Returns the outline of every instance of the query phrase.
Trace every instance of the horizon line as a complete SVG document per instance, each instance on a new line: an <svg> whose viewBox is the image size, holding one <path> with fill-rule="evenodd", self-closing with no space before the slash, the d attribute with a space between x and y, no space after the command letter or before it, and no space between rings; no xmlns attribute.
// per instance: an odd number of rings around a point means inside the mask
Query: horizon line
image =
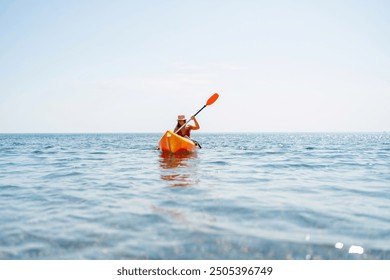
<svg viewBox="0 0 390 280"><path fill-rule="evenodd" d="M276 133L332 133L390 133L390 129L389 131L384 130L382 131L240 131L225 131L207 132L196 132L196 134L258 134L265 133L263 134ZM134 131L132 132L0 132L0 135L21 134L162 134L165 132L140 132Z"/></svg>

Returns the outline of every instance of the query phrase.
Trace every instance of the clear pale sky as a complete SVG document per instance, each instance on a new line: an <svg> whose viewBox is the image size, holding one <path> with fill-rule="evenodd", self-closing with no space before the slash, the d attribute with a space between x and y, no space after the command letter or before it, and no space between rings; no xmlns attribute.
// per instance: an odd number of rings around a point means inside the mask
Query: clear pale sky
<svg viewBox="0 0 390 280"><path fill-rule="evenodd" d="M213 105L203 110L198 116L202 132L279 132L390 131L390 1L306 1L216 0L200 1L172 0L54 1L16 1L0 0L0 133L17 132L161 132L174 128L178 114L192 115L200 108L215 91L221 96Z"/></svg>

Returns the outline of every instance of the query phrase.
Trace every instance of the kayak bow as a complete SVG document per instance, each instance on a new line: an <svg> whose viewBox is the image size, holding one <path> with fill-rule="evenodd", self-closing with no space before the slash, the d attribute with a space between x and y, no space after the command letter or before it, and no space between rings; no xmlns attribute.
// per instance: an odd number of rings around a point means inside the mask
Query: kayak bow
<svg viewBox="0 0 390 280"><path fill-rule="evenodd" d="M187 138L180 136L173 132L169 130L167 130L160 140L159 143L159 147L162 152L169 153L188 153L195 152L196 150L196 145L194 142Z"/></svg>

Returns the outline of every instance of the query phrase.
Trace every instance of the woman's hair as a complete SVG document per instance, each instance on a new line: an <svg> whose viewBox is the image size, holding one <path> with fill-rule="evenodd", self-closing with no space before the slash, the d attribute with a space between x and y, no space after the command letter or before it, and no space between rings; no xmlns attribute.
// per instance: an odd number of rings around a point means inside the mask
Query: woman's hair
<svg viewBox="0 0 390 280"><path fill-rule="evenodd" d="M177 129L181 127L182 125L181 126L180 121L178 121L176 127Z"/></svg>

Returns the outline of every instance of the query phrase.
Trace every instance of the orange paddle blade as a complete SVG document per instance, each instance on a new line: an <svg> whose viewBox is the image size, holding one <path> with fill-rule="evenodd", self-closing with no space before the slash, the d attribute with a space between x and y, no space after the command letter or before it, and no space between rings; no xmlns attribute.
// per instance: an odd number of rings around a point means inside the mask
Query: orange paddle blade
<svg viewBox="0 0 390 280"><path fill-rule="evenodd" d="M214 93L207 101L206 105L208 106L211 105L218 99L219 95L218 93Z"/></svg>

